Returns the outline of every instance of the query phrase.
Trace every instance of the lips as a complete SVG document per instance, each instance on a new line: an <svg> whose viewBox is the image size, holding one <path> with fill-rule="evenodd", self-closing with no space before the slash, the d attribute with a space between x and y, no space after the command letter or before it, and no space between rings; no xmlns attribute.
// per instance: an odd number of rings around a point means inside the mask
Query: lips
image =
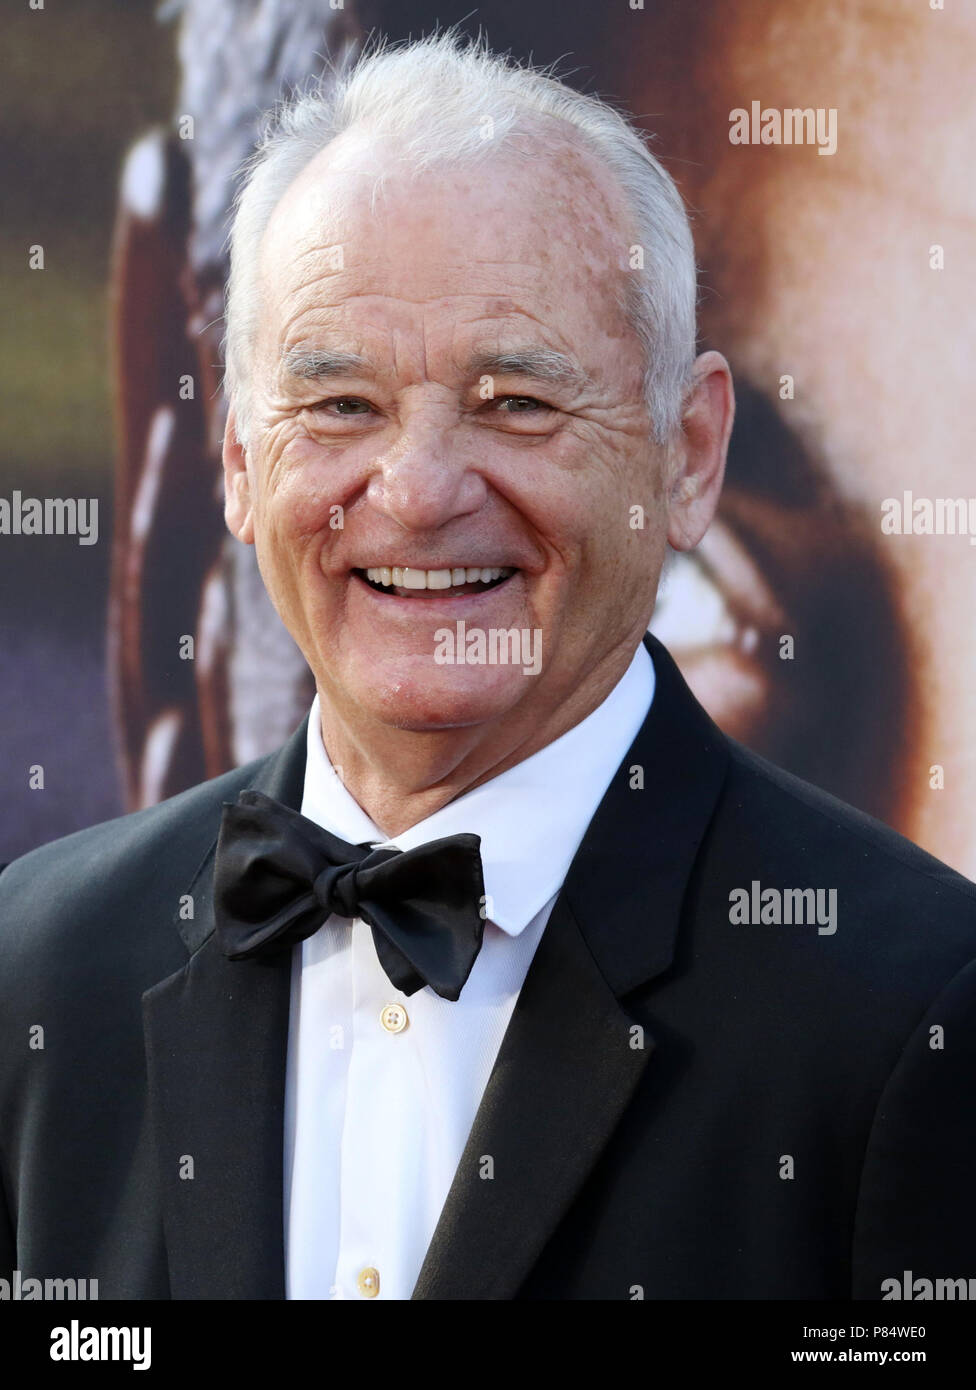
<svg viewBox="0 0 976 1390"><path fill-rule="evenodd" d="M518 572L515 568L504 566L459 566L430 569L402 566L381 566L353 569L353 573L372 590L385 596L418 600L442 599L484 594L502 586Z"/></svg>

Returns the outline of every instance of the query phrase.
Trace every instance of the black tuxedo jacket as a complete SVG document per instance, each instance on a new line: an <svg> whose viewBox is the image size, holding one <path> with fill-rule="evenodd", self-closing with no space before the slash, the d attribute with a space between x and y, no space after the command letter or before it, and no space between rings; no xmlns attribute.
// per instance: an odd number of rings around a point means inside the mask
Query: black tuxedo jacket
<svg viewBox="0 0 976 1390"><path fill-rule="evenodd" d="M658 680L652 709L586 830L523 987L412 1297L416 1299L881 1299L884 1279L976 1277L976 965L976 887L893 832L763 761L721 734L694 699L664 648L648 636ZM72 835L13 862L0 877L0 1265L31 1277L98 1278L100 1298L283 1299L283 1108L289 992L289 963L227 962L213 936L212 875L221 804L251 786L300 808L306 751L303 726L279 752L144 811ZM732 903L770 889L836 889L836 929L741 920ZM494 1158L494 1177L483 1178L482 1155Z"/></svg>

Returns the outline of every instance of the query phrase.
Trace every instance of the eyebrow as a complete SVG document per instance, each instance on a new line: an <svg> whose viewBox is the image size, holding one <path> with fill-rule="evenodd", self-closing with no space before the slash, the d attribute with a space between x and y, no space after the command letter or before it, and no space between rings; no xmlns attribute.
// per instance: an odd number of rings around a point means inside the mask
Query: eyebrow
<svg viewBox="0 0 976 1390"><path fill-rule="evenodd" d="M368 371L371 364L360 354L336 350L296 346L284 352L282 359L284 368L290 375L304 379L315 379L354 374Z"/></svg>
<svg viewBox="0 0 976 1390"><path fill-rule="evenodd" d="M552 349L528 346L495 353L479 354L469 360L466 370L471 377L492 376L520 376L551 385L579 389L594 385L591 376L568 355ZM319 379L356 374L369 374L374 370L368 359L358 353L322 348L296 346L284 352L282 360L285 371L292 376L302 379Z"/></svg>
<svg viewBox="0 0 976 1390"><path fill-rule="evenodd" d="M529 378L551 385L581 389L593 385L592 378L580 365L567 355L552 349L529 346L492 354L479 355L469 361L468 368L472 376L500 376L509 375Z"/></svg>

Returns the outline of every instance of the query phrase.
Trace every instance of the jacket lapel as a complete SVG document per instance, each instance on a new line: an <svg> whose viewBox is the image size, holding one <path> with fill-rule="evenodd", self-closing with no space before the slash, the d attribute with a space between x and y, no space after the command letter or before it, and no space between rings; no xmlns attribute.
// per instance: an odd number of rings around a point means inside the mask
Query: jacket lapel
<svg viewBox="0 0 976 1390"><path fill-rule="evenodd" d="M620 997L666 970L672 961L688 877L723 784L728 758L726 741L691 694L665 648L649 635L644 641L655 663L656 685L651 711L608 789L574 859L528 973L416 1285L412 1299L508 1299L514 1297L602 1153L651 1059L655 1041L644 1032L641 1048Z"/></svg>
<svg viewBox="0 0 976 1390"><path fill-rule="evenodd" d="M142 996L150 1099L173 1299L283 1299L284 1293L283 1204L283 1133L290 983L290 954L275 962L228 961L220 951L214 931L212 888L218 809L212 842L187 892L193 898L193 920L176 922L191 956L186 965ZM307 720L281 750L261 764L255 777L240 781L299 810L302 800Z"/></svg>

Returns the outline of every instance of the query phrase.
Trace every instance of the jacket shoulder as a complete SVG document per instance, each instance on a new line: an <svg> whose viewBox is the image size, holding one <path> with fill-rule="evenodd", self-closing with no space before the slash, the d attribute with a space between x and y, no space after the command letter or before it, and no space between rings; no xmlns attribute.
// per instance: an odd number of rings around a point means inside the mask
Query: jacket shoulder
<svg viewBox="0 0 976 1390"><path fill-rule="evenodd" d="M789 842L797 856L811 856L831 848L836 853L845 850L856 859L861 873L869 878L880 874L902 885L915 878L919 891L926 891L926 882L958 897L960 909L976 911L976 884L883 822L790 773L729 738L731 757L731 794L740 799L740 809L759 825L767 839Z"/></svg>
<svg viewBox="0 0 976 1390"><path fill-rule="evenodd" d="M86 937L85 925L152 916L156 908L174 918L180 899L218 835L223 803L234 799L268 760L262 758L190 788L156 805L100 823L45 844L10 862L0 873L0 947L8 966L21 953L50 952L67 933L74 939Z"/></svg>
<svg viewBox="0 0 976 1390"><path fill-rule="evenodd" d="M731 866L738 865L736 887L754 899L753 883L779 890L785 903L785 889L819 891L836 906L830 939L834 961L856 969L873 988L899 990L916 999L930 998L976 958L976 884L884 823L776 766L730 739L731 760L722 806L713 823L713 837L727 890Z"/></svg>

